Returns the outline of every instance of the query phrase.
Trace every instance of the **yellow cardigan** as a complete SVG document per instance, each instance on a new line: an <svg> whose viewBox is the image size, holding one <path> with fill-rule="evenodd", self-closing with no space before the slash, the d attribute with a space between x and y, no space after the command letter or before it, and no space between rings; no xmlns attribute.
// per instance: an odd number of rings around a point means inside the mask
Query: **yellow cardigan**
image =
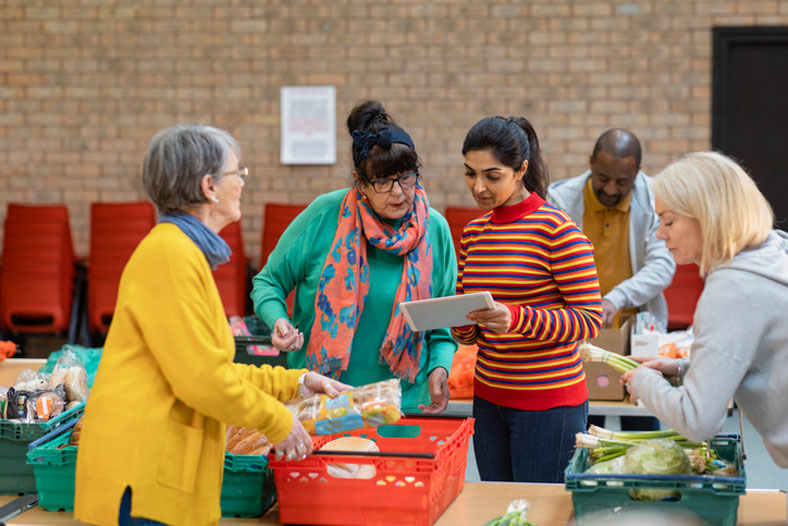
<svg viewBox="0 0 788 526"><path fill-rule="evenodd" d="M209 265L200 249L174 224L158 224L141 242L127 263L120 281L118 300L95 382L87 403L76 468L75 518L94 525L117 524L120 501L127 485L132 488L132 516L140 516L173 525L217 524L219 519L226 423L259 429L275 444L290 434L292 415L279 401L295 397L300 370L233 364L234 342Z"/></svg>

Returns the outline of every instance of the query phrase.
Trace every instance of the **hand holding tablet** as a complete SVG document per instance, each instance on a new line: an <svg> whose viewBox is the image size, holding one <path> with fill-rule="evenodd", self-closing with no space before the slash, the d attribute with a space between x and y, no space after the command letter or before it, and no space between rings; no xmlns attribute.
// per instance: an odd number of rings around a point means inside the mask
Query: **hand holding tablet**
<svg viewBox="0 0 788 526"><path fill-rule="evenodd" d="M468 313L479 310L494 308L495 304L489 291L435 298L400 303L400 308L413 331L421 331L473 324L467 318Z"/></svg>

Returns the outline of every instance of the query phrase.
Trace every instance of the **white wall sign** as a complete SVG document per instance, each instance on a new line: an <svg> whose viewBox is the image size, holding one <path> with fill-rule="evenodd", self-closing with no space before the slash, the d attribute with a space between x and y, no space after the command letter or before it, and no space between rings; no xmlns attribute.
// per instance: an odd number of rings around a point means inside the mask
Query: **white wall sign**
<svg viewBox="0 0 788 526"><path fill-rule="evenodd" d="M334 86L283 86L280 93L281 111L281 145L280 158L282 164L336 164L336 91Z"/></svg>

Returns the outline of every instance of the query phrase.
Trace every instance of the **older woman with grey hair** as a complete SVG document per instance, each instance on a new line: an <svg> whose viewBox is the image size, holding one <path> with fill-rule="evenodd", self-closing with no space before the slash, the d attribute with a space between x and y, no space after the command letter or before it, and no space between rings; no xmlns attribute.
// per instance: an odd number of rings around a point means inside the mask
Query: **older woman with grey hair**
<svg viewBox="0 0 788 526"><path fill-rule="evenodd" d="M91 524L218 524L219 516L226 423L262 431L271 440L278 455L292 459L303 458L312 451L312 441L300 423L281 402L295 396L323 392L332 396L348 387L313 372L233 363L234 343L210 269L229 260L230 249L217 234L224 226L241 218L240 200L248 170L240 166L240 145L226 132L206 125L169 127L152 137L143 168L144 189L160 213L159 224L143 239L127 263L120 281L117 303L94 386L87 405L77 458L75 506L75 518Z"/></svg>

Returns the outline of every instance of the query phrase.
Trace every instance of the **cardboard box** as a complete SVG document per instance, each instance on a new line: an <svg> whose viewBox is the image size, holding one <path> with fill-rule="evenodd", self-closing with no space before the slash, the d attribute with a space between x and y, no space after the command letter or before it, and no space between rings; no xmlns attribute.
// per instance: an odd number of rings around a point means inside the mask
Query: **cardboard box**
<svg viewBox="0 0 788 526"><path fill-rule="evenodd" d="M620 374L607 364L583 361L583 365L586 376L586 381L590 400L599 401L622 401L625 397L625 389L619 382ZM630 355L631 332L633 323L633 317L627 317L621 327L617 329L601 329L597 337L588 342L608 351L623 355Z"/></svg>

